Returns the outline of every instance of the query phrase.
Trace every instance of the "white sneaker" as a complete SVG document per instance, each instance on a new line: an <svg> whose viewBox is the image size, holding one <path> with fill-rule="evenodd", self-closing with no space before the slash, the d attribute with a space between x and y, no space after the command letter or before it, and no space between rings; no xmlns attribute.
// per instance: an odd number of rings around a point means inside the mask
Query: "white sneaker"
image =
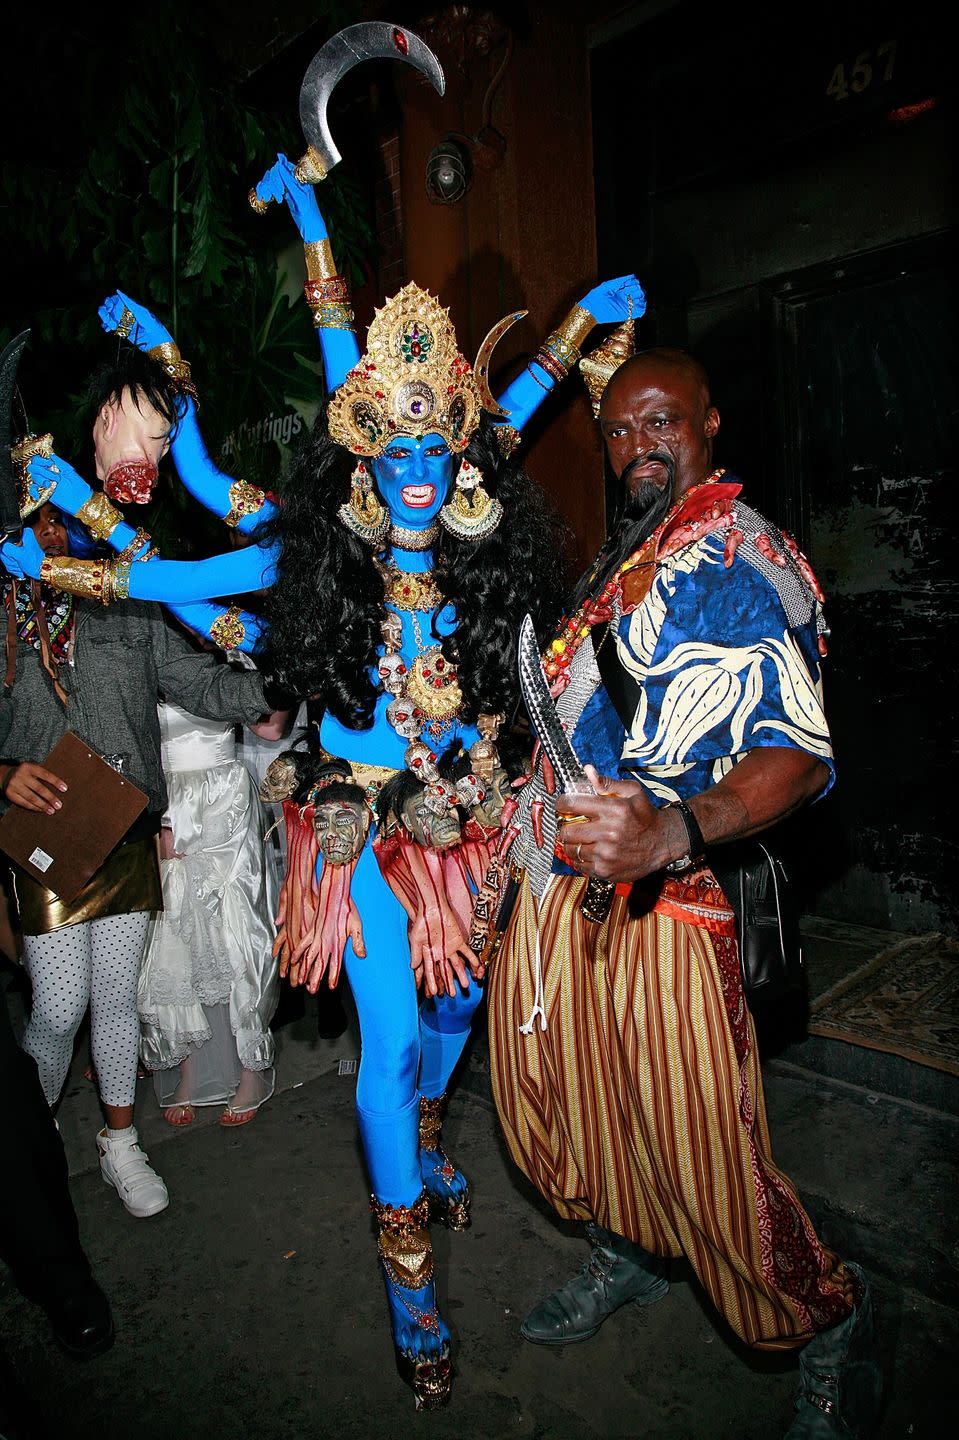
<svg viewBox="0 0 959 1440"><path fill-rule="evenodd" d="M129 1137L122 1139L110 1139L105 1129L99 1132L96 1141L102 1179L114 1186L128 1212L139 1219L157 1214L169 1205L169 1195L166 1186L150 1165L146 1154L139 1148L137 1131L131 1127Z"/></svg>

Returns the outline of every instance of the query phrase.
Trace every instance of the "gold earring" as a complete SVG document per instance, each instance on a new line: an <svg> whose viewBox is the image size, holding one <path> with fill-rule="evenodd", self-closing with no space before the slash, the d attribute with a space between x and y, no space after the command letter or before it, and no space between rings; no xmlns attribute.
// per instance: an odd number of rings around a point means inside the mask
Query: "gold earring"
<svg viewBox="0 0 959 1440"><path fill-rule="evenodd" d="M351 475L351 488L349 500L338 508L338 517L343 525L365 543L378 550L382 548L388 535L390 521L388 512L373 489L371 476L365 462L359 460Z"/></svg>
<svg viewBox="0 0 959 1440"><path fill-rule="evenodd" d="M447 531L465 540L476 541L492 533L502 518L503 510L502 504L484 489L482 471L464 458L460 464L453 497L439 512L438 519Z"/></svg>

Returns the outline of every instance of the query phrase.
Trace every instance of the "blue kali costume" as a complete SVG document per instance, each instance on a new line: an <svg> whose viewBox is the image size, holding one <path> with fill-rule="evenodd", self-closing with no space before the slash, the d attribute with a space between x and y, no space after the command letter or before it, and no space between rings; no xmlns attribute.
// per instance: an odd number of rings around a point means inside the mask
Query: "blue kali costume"
<svg viewBox="0 0 959 1440"><path fill-rule="evenodd" d="M345 964L363 1035L356 1099L398 1365L420 1405L437 1406L449 1398L450 1333L436 1306L427 1218L431 1208L457 1229L468 1221L469 1186L439 1145L443 1096L482 995L482 970L468 946L469 916L508 787L494 743L503 708L465 695L439 642L457 631L457 613L438 592L431 574L439 524L461 546L477 545L499 525L504 507L483 485L497 480L461 455L477 434L484 409L493 414L500 464L514 450L526 421L579 356L579 346L595 325L643 314L643 292L633 275L591 289L496 403L486 381L491 348L522 311L495 326L472 368L459 352L448 313L428 294L409 285L377 312L361 358L344 279L336 274L326 229L311 186L301 184L283 155L255 189L256 202L286 201L306 247L308 300L317 326L329 394L325 423L339 453L357 457L351 484L328 519L368 545L384 586L380 639L364 662L376 688L373 716L353 725L324 690L323 662L309 691L325 704L319 742L330 763L307 797L285 801L291 855L280 913L281 971L312 989ZM202 442L192 395L185 393L171 451L183 483L205 506L252 539L248 547L198 562L168 562L149 554L149 537L128 527L60 458L37 456L28 463L35 494L43 490L123 554L119 562L42 562L43 579L90 595L161 600L220 645L255 651L263 636L263 620L208 601L273 586L298 538L262 491L219 472ZM189 382L189 370L168 333L145 308L119 293L101 306L101 323L159 359L173 382ZM42 558L27 531L22 545L0 547L11 572L40 576ZM515 632L503 639L500 692L515 697ZM529 566L528 594L514 594L499 615L538 611L533 576L542 554ZM455 756L451 769L437 761L438 750Z"/></svg>

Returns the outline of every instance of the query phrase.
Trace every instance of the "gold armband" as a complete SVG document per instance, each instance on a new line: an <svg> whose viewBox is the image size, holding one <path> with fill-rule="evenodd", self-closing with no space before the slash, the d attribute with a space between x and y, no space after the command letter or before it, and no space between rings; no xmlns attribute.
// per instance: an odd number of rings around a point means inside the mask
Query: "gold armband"
<svg viewBox="0 0 959 1440"><path fill-rule="evenodd" d="M258 513L263 507L266 497L262 489L243 480L236 480L229 487L230 511L223 517L225 525L235 529L245 516Z"/></svg>
<svg viewBox="0 0 959 1440"><path fill-rule="evenodd" d="M312 280L332 279L338 277L338 273L331 246L328 237L321 240L304 243L304 252L307 276Z"/></svg>
<svg viewBox="0 0 959 1440"><path fill-rule="evenodd" d="M581 306L576 306L548 339L562 346L568 346L571 352L575 350L577 359L582 343L595 327L596 323L595 317Z"/></svg>
<svg viewBox="0 0 959 1440"><path fill-rule="evenodd" d="M311 306L314 327L319 328L354 330L354 312L349 304L328 301Z"/></svg>
<svg viewBox="0 0 959 1440"><path fill-rule="evenodd" d="M94 492L78 511L77 516L96 539L107 540L123 517L103 492Z"/></svg>
<svg viewBox="0 0 959 1440"><path fill-rule="evenodd" d="M242 644L246 634L246 628L240 617L240 609L236 606L231 606L214 620L210 628L210 638L220 648L225 650L236 649Z"/></svg>
<svg viewBox="0 0 959 1440"><path fill-rule="evenodd" d="M596 324L594 317L582 307L576 306L557 329L548 335L533 358L538 365L557 382L564 380L571 369L580 359L580 345Z"/></svg>
<svg viewBox="0 0 959 1440"><path fill-rule="evenodd" d="M40 580L56 589L108 605L112 596L111 565L101 560L83 560L76 557L65 556L57 557L45 557L41 565Z"/></svg>

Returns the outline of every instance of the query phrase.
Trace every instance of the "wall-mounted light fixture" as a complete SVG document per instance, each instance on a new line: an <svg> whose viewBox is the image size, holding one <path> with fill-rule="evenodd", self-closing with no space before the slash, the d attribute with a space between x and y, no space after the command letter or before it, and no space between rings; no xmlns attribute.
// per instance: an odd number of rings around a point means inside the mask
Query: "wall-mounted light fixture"
<svg viewBox="0 0 959 1440"><path fill-rule="evenodd" d="M473 168L468 137L449 133L430 151L426 168L426 187L428 198L435 204L454 205L466 194L472 182Z"/></svg>

